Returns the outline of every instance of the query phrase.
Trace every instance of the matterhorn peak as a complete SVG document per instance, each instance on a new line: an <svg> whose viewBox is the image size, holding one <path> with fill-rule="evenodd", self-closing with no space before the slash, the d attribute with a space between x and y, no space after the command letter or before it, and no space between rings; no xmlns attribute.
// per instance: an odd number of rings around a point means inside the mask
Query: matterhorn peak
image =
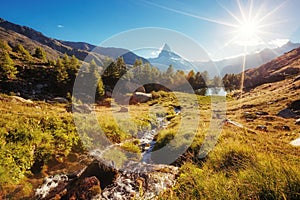
<svg viewBox="0 0 300 200"><path fill-rule="evenodd" d="M162 49L162 51L166 51L171 52L171 49L169 45L165 43Z"/></svg>

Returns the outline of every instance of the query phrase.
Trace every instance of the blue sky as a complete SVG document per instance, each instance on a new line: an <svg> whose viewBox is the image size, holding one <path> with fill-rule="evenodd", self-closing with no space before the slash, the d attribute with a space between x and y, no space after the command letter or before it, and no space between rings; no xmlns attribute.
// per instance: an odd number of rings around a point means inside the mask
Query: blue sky
<svg viewBox="0 0 300 200"><path fill-rule="evenodd" d="M220 59L258 50L268 47L274 47L288 40L295 42L300 42L300 14L298 10L300 6L300 1L296 0L238 0L184 0L168 0L164 1L154 0L53 0L25 0L13 0L7 1L1 0L1 17L14 23L31 27L53 38L72 41L83 41L98 45L113 45L131 49L129 45L147 37L153 42L153 47L159 49L165 41L157 34L147 35L146 31L141 36L132 31L133 37L123 39L126 43L107 42L116 35L137 28L158 27L181 34L203 48L211 59ZM242 24L246 21L254 21L257 30L253 31L257 37L244 40L245 35L238 37L241 33L239 20ZM178 43L173 51L179 52L183 43ZM190 55L190 60L198 60L195 56Z"/></svg>

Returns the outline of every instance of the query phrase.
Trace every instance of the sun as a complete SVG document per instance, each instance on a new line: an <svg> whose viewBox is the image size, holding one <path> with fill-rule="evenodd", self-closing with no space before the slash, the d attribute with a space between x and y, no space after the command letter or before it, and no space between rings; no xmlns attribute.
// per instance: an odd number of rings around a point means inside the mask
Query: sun
<svg viewBox="0 0 300 200"><path fill-rule="evenodd" d="M257 36L259 32L259 27L257 23L251 22L247 22L240 24L237 29L237 31L241 38L242 39L246 41L250 41L257 37Z"/></svg>

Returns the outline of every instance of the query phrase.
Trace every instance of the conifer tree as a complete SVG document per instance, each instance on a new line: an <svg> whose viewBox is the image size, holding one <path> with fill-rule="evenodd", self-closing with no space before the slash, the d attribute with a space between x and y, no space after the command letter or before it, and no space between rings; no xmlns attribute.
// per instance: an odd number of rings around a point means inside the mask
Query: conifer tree
<svg viewBox="0 0 300 200"><path fill-rule="evenodd" d="M99 97L103 96L104 94L104 86L103 82L99 73L99 67L93 59L90 63L89 68L90 68L89 73L90 81L92 81L93 86L97 87L96 88L96 96Z"/></svg>
<svg viewBox="0 0 300 200"><path fill-rule="evenodd" d="M22 55L25 60L30 60L31 56L29 52L26 50L22 44L18 44L16 47L16 52Z"/></svg>
<svg viewBox="0 0 300 200"><path fill-rule="evenodd" d="M45 52L41 47L37 47L35 50L35 52L33 56L40 59L45 62L46 61L47 61L46 53Z"/></svg>
<svg viewBox="0 0 300 200"><path fill-rule="evenodd" d="M15 78L17 73L18 73L17 69L14 65L14 63L12 59L10 57L7 51L3 51L0 62L0 77L3 79L11 79Z"/></svg>
<svg viewBox="0 0 300 200"><path fill-rule="evenodd" d="M8 51L11 51L12 50L8 43L6 41L0 40L0 49Z"/></svg>
<svg viewBox="0 0 300 200"><path fill-rule="evenodd" d="M66 82L68 78L68 74L61 58L58 58L56 62L55 68L56 74L56 78L57 82L61 83L65 83Z"/></svg>

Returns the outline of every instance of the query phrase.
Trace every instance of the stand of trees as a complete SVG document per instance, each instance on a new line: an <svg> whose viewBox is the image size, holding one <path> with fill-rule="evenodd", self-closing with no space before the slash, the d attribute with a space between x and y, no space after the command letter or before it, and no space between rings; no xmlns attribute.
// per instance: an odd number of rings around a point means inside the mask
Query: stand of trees
<svg viewBox="0 0 300 200"><path fill-rule="evenodd" d="M67 96L68 93L72 93L74 82L77 76L80 66L84 65L85 69L83 72L84 76L94 81L93 85L97 87L96 97L100 98L105 94L105 90L113 90L118 81L121 80L138 84L143 83L147 84L150 89L151 83L160 84L166 88L173 90L181 90L187 82L193 90L204 95L207 87L225 87L226 90L230 90L240 89L241 79L240 75L230 74L226 74L223 78L216 76L211 79L206 71L202 72L196 72L192 70L187 73L180 70L176 71L171 64L165 72L159 71L156 67L152 66L148 63L144 63L141 59L136 60L133 66L127 66L122 56L118 57L115 61L107 60L107 67L103 66L98 66L93 59L88 65L80 61L74 56L70 56L66 54L54 60L49 60L45 51L42 47L37 47L32 54L20 44L12 48L6 41L0 41L0 77L2 81L23 79L30 78L37 82L49 82L49 92L58 93L55 95ZM17 65L12 58L23 61L23 67ZM154 91L158 88L152 87Z"/></svg>
<svg viewBox="0 0 300 200"><path fill-rule="evenodd" d="M226 74L223 78L222 80L225 88L226 90L230 91L238 89L240 89L241 85L241 75L231 74Z"/></svg>

